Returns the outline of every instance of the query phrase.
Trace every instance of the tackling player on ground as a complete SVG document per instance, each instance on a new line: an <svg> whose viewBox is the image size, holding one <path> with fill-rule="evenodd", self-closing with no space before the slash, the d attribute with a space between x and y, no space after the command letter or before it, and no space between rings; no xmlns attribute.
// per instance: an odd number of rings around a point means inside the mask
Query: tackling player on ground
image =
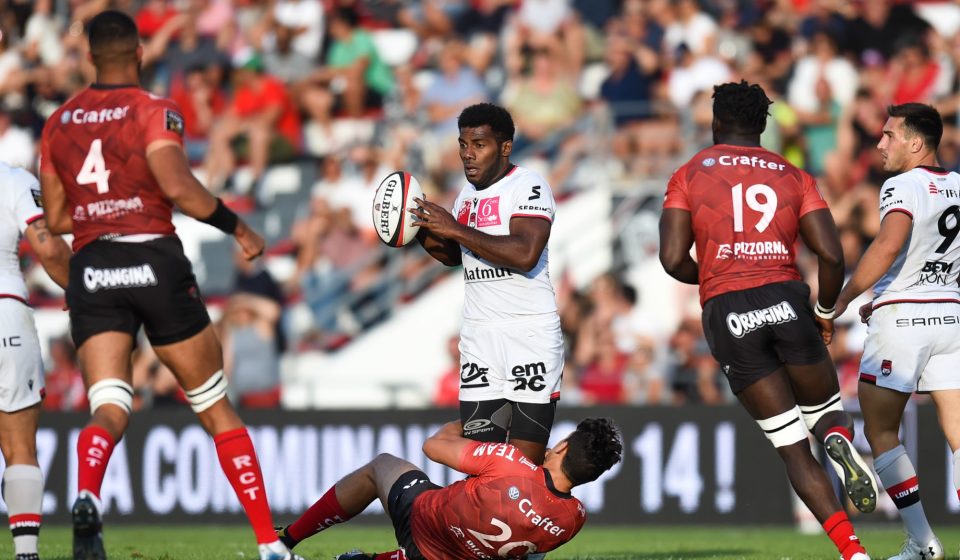
<svg viewBox="0 0 960 560"><path fill-rule="evenodd" d="M759 86L738 82L714 87L713 122L714 146L701 151L670 177L660 227L660 258L667 273L684 283L700 285L704 330L710 347L742 405L758 423L783 460L793 488L821 524L845 560L868 559L821 466L812 455L801 420L825 447L853 503L863 512L873 511L877 503L873 477L852 445L853 420L841 407L837 375L818 330L818 323L828 328L828 318L843 281L843 260L837 229L812 177L759 145L771 102ZM818 257L819 292L816 317L809 302L810 292L794 266L797 233ZM691 259L690 250L695 241L698 260Z"/></svg>
<svg viewBox="0 0 960 560"><path fill-rule="evenodd" d="M44 482L37 458L36 437L41 404L44 394L44 369L41 361L40 346L31 308L27 304L28 293L19 264L19 246L21 235L26 238L50 277L64 289L68 284L70 250L63 240L48 231L40 204L40 185L28 171L0 164L0 331L3 337L3 352L0 357L0 446L5 464L1 487L13 537L15 560L39 560L38 545Z"/></svg>
<svg viewBox="0 0 960 560"><path fill-rule="evenodd" d="M930 106L913 103L889 107L878 148L886 171L900 173L884 182L880 198L881 228L837 300L836 314L840 315L857 296L873 287L873 301L860 309L861 318L870 325L860 366L859 398L865 422L864 429L875 458L874 465L881 482L899 510L908 535L898 560L945 559L943 548L926 519L920 497L916 471L898 437L903 410L914 391L931 392L945 436L954 454L954 482L960 492L960 338L957 334L960 323L960 241L960 175L940 168L936 154L944 128L939 113Z"/></svg>
<svg viewBox="0 0 960 560"><path fill-rule="evenodd" d="M538 467L516 447L507 443L479 442L464 438L460 421L448 423L426 441L422 449L429 459L473 476L444 488L435 484L413 464L388 454L383 454L340 481L295 522L284 529L284 540L290 548L306 538L357 515L378 498L391 518L401 550L381 554L349 553L338 556L342 560L398 560L502 558L522 558L531 553L550 551L573 539L586 520L586 508L569 492L573 487L593 481L621 460L622 440L618 430L610 419L590 418L580 422L574 432L546 452L542 467Z"/></svg>
<svg viewBox="0 0 960 560"><path fill-rule="evenodd" d="M465 436L476 441L501 442L509 441L537 464L542 462L554 416L564 362L562 336L554 291L549 277L547 244L556 209L551 188L541 175L510 163L515 123L505 109L487 102L465 108L458 118L460 155L468 183L454 202L453 214L435 203L418 199L418 208L410 210L421 228L417 238L429 254L447 266L463 265L465 288L464 318L460 336L461 367L460 412Z"/></svg>
<svg viewBox="0 0 960 560"><path fill-rule="evenodd" d="M254 529L262 559L287 559L292 557L275 535L261 471L248 431L227 399L221 348L170 217L174 203L186 214L234 236L248 260L256 257L263 251L264 240L194 179L182 149L183 119L175 103L141 90L138 84L142 51L135 22L122 12L106 11L94 17L87 27L91 58L97 72L97 82L68 101L48 119L42 138L41 182L46 218L51 232L75 234L67 295L74 338L93 416L78 438L78 496L72 510L75 560L99 560L106 557L102 541L100 490L110 455L127 428L133 397L130 356L137 332L142 325L160 360L176 375L201 423L214 439L220 463Z"/></svg>

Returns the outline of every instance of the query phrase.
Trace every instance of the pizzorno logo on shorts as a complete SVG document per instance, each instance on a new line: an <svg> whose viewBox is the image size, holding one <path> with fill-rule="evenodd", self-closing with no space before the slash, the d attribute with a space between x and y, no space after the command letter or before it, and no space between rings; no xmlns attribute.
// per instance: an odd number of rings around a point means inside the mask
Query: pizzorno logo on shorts
<svg viewBox="0 0 960 560"><path fill-rule="evenodd" d="M83 274L84 285L87 291L92 293L102 289L110 289L155 286L158 282L155 272L149 264L145 264L136 266L101 269L90 267L85 268Z"/></svg>
<svg viewBox="0 0 960 560"><path fill-rule="evenodd" d="M726 320L727 327L733 336L740 338L753 331L765 326L784 323L797 319L798 317L795 311L787 301L783 301L777 304L764 309L750 311L743 313L731 313L727 315Z"/></svg>

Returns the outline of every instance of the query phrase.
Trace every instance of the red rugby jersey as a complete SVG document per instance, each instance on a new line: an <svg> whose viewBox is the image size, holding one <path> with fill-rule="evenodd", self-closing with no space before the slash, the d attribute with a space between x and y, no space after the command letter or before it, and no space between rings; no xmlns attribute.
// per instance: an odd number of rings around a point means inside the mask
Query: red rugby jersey
<svg viewBox="0 0 960 560"><path fill-rule="evenodd" d="M414 501L411 519L413 538L424 557L434 559L476 559L519 558L531 552L545 552L555 549L573 538L583 525L587 514L581 502L571 495L553 489L548 472L530 461L514 446L503 443L477 443L469 445L462 458L459 470L473 476L441 489L424 492Z"/></svg>
<svg viewBox="0 0 960 560"><path fill-rule="evenodd" d="M73 97L51 115L44 128L41 146L41 172L57 174L63 184L73 220L74 252L95 239L137 234L173 234L175 230L171 220L172 204L159 187L148 166L146 155L146 147L155 140L169 139L181 144L185 121L173 101L156 96L135 86L108 86L95 84Z"/></svg>
<svg viewBox="0 0 960 560"><path fill-rule="evenodd" d="M800 218L809 212L827 207L812 177L789 163L779 155L763 148L719 144L701 151L675 172L668 183L664 207L691 211L698 263L701 305L713 297L728 292L756 287L776 282L801 279L795 264L795 250Z"/></svg>

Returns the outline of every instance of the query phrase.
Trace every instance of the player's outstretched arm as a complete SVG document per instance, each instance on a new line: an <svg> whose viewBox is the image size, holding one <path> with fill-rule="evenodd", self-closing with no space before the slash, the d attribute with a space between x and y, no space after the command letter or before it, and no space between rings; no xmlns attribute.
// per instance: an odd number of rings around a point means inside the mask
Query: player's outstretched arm
<svg viewBox="0 0 960 560"><path fill-rule="evenodd" d="M831 213L828 209L819 209L807 213L800 218L799 227L800 234L806 246L818 256L818 301L823 308L830 309L834 308L837 297L843 284L844 274L844 261L842 247L837 229Z"/></svg>
<svg viewBox="0 0 960 560"><path fill-rule="evenodd" d="M51 233L43 217L32 222L24 231L24 235L39 258L42 265L52 280L58 284L61 288L66 289L69 279L69 261L72 253L65 241L58 235Z"/></svg>
<svg viewBox="0 0 960 560"><path fill-rule="evenodd" d="M262 254L264 247L264 241L258 233L248 227L246 223L223 205L222 201L210 194L198 180L194 177L182 148L173 140L157 140L148 145L146 150L149 167L164 194L186 215L214 226L226 233L232 234L240 245L245 257L249 260Z"/></svg>
<svg viewBox="0 0 960 560"><path fill-rule="evenodd" d="M691 213L687 210L672 208L667 208L662 211L659 227L660 239L659 257L664 270L674 278L681 282L689 284L699 284L699 268L690 253L694 240L693 235Z"/></svg>
<svg viewBox="0 0 960 560"><path fill-rule="evenodd" d="M408 211L418 219L413 223L440 237L454 242L465 247L479 257L493 264L525 272L532 270L537 264L549 238L551 227L551 221L537 217L515 217L510 220L510 230L507 236L493 236L463 225L456 221L450 213L440 206L426 200L417 199L418 208Z"/></svg>
<svg viewBox="0 0 960 560"><path fill-rule="evenodd" d="M468 446L477 444L476 442L463 437L461 421L457 420L443 425L437 432L427 439L423 446L423 452L432 461L448 466L457 470L461 470L461 461L464 452Z"/></svg>
<svg viewBox="0 0 960 560"><path fill-rule="evenodd" d="M72 217L67 207L68 203L64 188L57 173L41 171L40 175L41 191L46 228L54 235L72 233Z"/></svg>
<svg viewBox="0 0 960 560"><path fill-rule="evenodd" d="M836 306L836 314L841 314L854 299L871 287L888 271L910 236L913 225L912 217L904 212L890 212L883 219L878 234L859 261L850 279L839 295Z"/></svg>

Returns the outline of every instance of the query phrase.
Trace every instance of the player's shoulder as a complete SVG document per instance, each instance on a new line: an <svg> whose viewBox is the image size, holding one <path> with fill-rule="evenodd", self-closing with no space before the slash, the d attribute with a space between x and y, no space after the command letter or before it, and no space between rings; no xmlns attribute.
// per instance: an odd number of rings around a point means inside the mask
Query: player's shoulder
<svg viewBox="0 0 960 560"><path fill-rule="evenodd" d="M538 172L529 168L517 165L513 170L508 173L507 178L509 181L509 185L513 188L519 189L539 186L545 190L553 192L546 178Z"/></svg>
<svg viewBox="0 0 960 560"><path fill-rule="evenodd" d="M29 187L38 183L37 178L31 173L25 169L18 167L13 167L4 163L0 163L0 179L7 188L3 190L9 190L10 186L21 187Z"/></svg>
<svg viewBox="0 0 960 560"><path fill-rule="evenodd" d="M881 188L881 193L885 192L889 189L900 189L905 188L909 189L929 182L925 173L920 168L914 168L892 176L884 181Z"/></svg>

